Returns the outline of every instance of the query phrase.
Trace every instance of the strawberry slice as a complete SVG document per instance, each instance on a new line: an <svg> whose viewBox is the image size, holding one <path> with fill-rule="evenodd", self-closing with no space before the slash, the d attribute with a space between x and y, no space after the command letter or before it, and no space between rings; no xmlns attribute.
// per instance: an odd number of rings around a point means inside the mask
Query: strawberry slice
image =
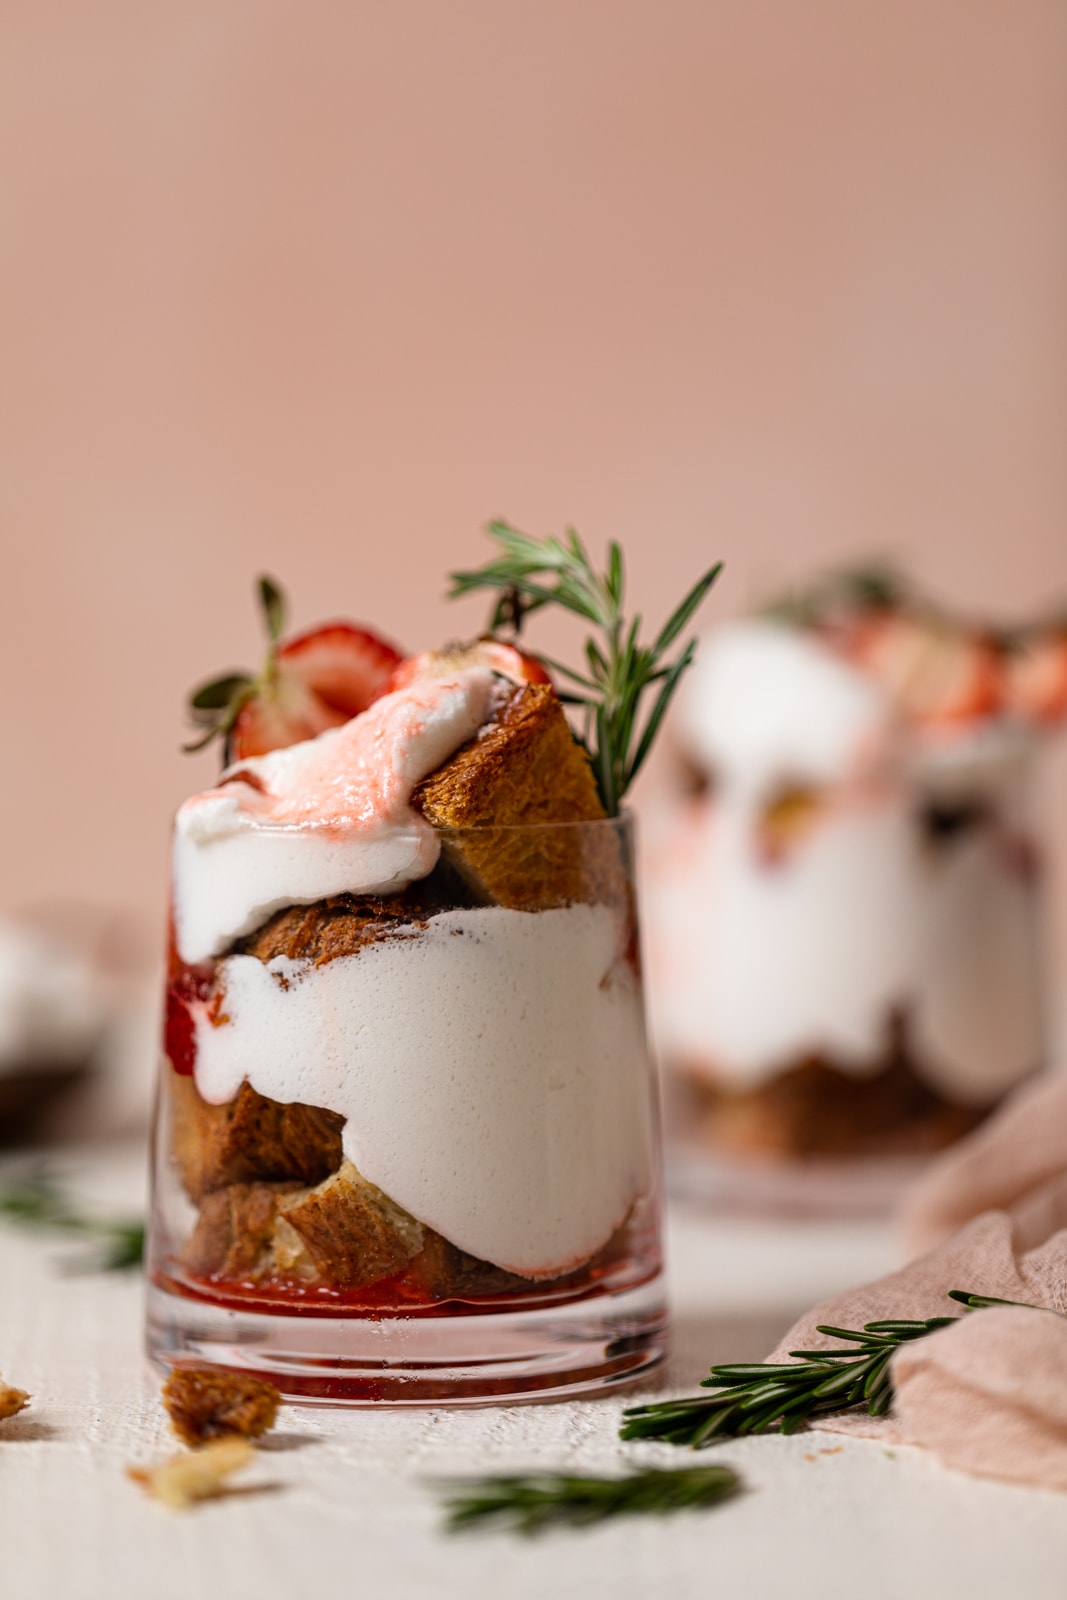
<svg viewBox="0 0 1067 1600"><path fill-rule="evenodd" d="M269 641L266 663L258 677L238 672L202 685L189 700L192 719L207 732L185 749L199 749L220 735L224 741L226 763L256 756L306 740L357 715L370 704L402 660L401 652L369 630L346 621L333 621L282 641L286 605L279 587L267 578L260 578L259 590Z"/></svg>
<svg viewBox="0 0 1067 1600"><path fill-rule="evenodd" d="M272 667L238 711L233 725L230 754L232 760L241 760L300 742L345 722L367 708L402 660L400 652L369 630L340 620L305 632L277 646Z"/></svg>
<svg viewBox="0 0 1067 1600"><path fill-rule="evenodd" d="M245 700L237 713L231 733L230 760L242 760L312 738L329 728L349 720L346 715L330 706L296 676L292 676L279 669L273 682L263 684Z"/></svg>
<svg viewBox="0 0 1067 1600"><path fill-rule="evenodd" d="M946 726L980 719L1000 711L1003 703L1002 655L993 640L899 613L887 611L875 614L858 627L848 643L847 652L858 665L875 674L909 717L930 725Z"/></svg>
<svg viewBox="0 0 1067 1600"><path fill-rule="evenodd" d="M1067 629L1046 631L1008 656L1006 665L1007 695L1009 704L1022 714L1043 722L1054 722L1067 716Z"/></svg>
<svg viewBox="0 0 1067 1600"><path fill-rule="evenodd" d="M456 644L441 650L420 652L401 661L381 690L381 694L393 692L420 680L447 678L470 668L485 667L517 684L551 684L551 679L541 660L511 645L488 636L466 644Z"/></svg>
<svg viewBox="0 0 1067 1600"><path fill-rule="evenodd" d="M336 621L305 632L280 645L277 654L280 676L298 680L316 695L320 701L347 720L366 708L375 699L403 659L398 650L369 630L344 621Z"/></svg>

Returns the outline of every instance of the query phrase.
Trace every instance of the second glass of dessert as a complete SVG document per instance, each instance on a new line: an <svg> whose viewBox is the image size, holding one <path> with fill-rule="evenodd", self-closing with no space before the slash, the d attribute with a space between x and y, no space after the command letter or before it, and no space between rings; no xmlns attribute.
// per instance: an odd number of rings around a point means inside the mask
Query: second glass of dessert
<svg viewBox="0 0 1067 1600"><path fill-rule="evenodd" d="M682 693L675 729L675 794L646 878L654 1039L672 1081L671 1164L679 1189L711 1200L825 1208L881 1208L924 1156L968 1131L1045 1058L1039 940L1039 853L1031 809L1033 770L1042 730L1067 713L1067 632L1052 621L1010 633L953 618L887 575L844 574L765 614L717 628L703 640L696 668Z"/></svg>
<svg viewBox="0 0 1067 1600"><path fill-rule="evenodd" d="M158 1119L149 1268L149 1352L164 1366L214 1364L268 1375L287 1395L328 1403L438 1403L569 1393L617 1382L654 1366L664 1351L656 1089L645 1040L630 821L608 811L589 756L539 662L495 638L404 660L364 630L337 624L280 644L278 616L265 678L201 690L197 707L232 743L220 783L181 806L174 833L171 966Z"/></svg>

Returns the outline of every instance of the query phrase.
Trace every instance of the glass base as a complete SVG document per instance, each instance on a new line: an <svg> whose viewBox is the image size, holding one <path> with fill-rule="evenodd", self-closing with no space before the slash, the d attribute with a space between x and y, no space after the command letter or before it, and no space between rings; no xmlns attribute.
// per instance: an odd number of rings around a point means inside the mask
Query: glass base
<svg viewBox="0 0 1067 1600"><path fill-rule="evenodd" d="M672 1197L707 1209L745 1215L821 1219L856 1218L881 1219L892 1213L931 1155L805 1159L737 1157L703 1147L677 1143L667 1151L667 1191Z"/></svg>
<svg viewBox="0 0 1067 1600"><path fill-rule="evenodd" d="M309 1316L238 1309L181 1294L162 1282L147 1287L147 1342L150 1359L162 1369L206 1366L251 1373L272 1381L285 1398L307 1404L341 1406L419 1406L466 1405L560 1398L594 1392L634 1380L656 1367L666 1355L666 1311L662 1273L640 1286L539 1309L402 1316Z"/></svg>

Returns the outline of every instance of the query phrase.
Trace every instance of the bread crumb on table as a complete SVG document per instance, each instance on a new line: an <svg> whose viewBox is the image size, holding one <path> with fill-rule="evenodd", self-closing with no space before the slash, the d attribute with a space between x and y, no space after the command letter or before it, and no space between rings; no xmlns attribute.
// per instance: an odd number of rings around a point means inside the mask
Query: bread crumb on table
<svg viewBox="0 0 1067 1600"><path fill-rule="evenodd" d="M249 1440L236 1436L219 1439L195 1449L181 1453L151 1467L127 1467L127 1475L168 1508L175 1510L185 1510L197 1502L215 1497L223 1491L226 1479L249 1464L255 1458L255 1451Z"/></svg>
<svg viewBox="0 0 1067 1600"><path fill-rule="evenodd" d="M176 1369L163 1385L162 1399L175 1432L184 1443L194 1446L213 1440L235 1437L247 1439L261 1436L273 1426L282 1397L273 1384L252 1375L211 1369Z"/></svg>
<svg viewBox="0 0 1067 1600"><path fill-rule="evenodd" d="M29 1405L31 1397L28 1393L12 1386L8 1385L0 1377L0 1422L16 1415Z"/></svg>

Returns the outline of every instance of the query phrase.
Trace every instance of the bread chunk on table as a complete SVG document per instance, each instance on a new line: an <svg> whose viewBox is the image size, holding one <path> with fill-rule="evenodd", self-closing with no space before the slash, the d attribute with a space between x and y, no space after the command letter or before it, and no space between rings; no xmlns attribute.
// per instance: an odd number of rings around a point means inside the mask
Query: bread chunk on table
<svg viewBox="0 0 1067 1600"><path fill-rule="evenodd" d="M18 1414L29 1405L31 1397L27 1392L5 1383L0 1376L0 1421L4 1421Z"/></svg>
<svg viewBox="0 0 1067 1600"><path fill-rule="evenodd" d="M174 1431L184 1444L195 1447L213 1439L237 1436L245 1438L259 1437L273 1427L281 1399L279 1392L273 1384L249 1373L203 1369L181 1369L173 1370L163 1385L162 1399Z"/></svg>

